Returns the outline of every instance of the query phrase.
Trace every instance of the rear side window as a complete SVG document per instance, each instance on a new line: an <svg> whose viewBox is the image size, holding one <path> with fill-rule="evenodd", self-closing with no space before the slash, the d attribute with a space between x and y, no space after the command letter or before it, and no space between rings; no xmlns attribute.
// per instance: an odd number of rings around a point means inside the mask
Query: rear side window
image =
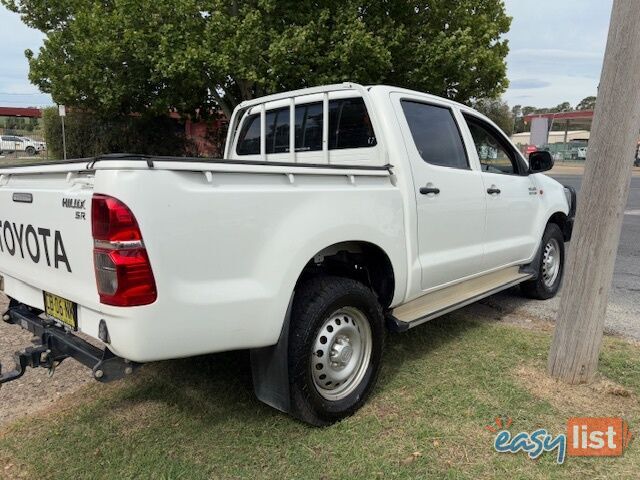
<svg viewBox="0 0 640 480"><path fill-rule="evenodd" d="M269 147L271 146L271 142L267 141L267 153L282 153L289 152L290 122L290 114L289 109L279 109L275 117L273 151L269 151Z"/></svg>
<svg viewBox="0 0 640 480"><path fill-rule="evenodd" d="M376 138L362 97L349 99L331 100L329 104L329 150L370 147L376 145ZM323 106L321 102L295 106L295 147L297 152L322 151L323 111ZM290 117L289 108L285 107L267 112L266 117L266 154L289 152ZM237 150L238 155L260 155L260 114L254 114L247 117L240 132Z"/></svg>
<svg viewBox="0 0 640 480"><path fill-rule="evenodd" d="M323 113L322 103L314 103L303 105L296 107L296 151L315 151L322 150Z"/></svg>
<svg viewBox="0 0 640 480"><path fill-rule="evenodd" d="M414 141L418 151L423 160L429 164L461 169L468 169L469 165L461 135L450 108L436 106L407 100L402 100L402 107Z"/></svg>
<svg viewBox="0 0 640 480"><path fill-rule="evenodd" d="M329 149L363 148L376 145L376 140L366 108L362 98L355 98L341 100L331 101L329 107L329 128L330 132Z"/></svg>
<svg viewBox="0 0 640 480"><path fill-rule="evenodd" d="M239 141L237 149L237 153L240 155L255 155L260 154L260 139L261 135L260 120L260 115L256 114L250 116L246 119L240 132Z"/></svg>
<svg viewBox="0 0 640 480"><path fill-rule="evenodd" d="M274 145L276 134L276 127L275 122L277 118L279 111L271 111L266 113L266 145L267 153L274 153ZM259 117L257 123L260 124ZM259 154L259 148L258 151Z"/></svg>

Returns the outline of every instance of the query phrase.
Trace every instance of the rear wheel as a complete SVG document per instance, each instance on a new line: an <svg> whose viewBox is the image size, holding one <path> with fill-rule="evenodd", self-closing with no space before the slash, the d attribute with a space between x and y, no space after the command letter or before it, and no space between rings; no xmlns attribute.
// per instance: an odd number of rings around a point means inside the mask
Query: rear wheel
<svg viewBox="0 0 640 480"><path fill-rule="evenodd" d="M553 223L549 223L546 228L541 243L541 253L538 266L538 274L536 279L521 283L521 290L528 297L536 299L545 300L554 297L557 293L559 289L564 271L564 258L565 254L564 245L564 238L559 226Z"/></svg>
<svg viewBox="0 0 640 480"><path fill-rule="evenodd" d="M373 292L363 284L354 280L340 277L322 276L304 282L297 291L293 304L289 344L289 367L293 414L301 420L316 426L328 425L352 414L364 404L376 381L381 364L385 332L382 308Z"/></svg>

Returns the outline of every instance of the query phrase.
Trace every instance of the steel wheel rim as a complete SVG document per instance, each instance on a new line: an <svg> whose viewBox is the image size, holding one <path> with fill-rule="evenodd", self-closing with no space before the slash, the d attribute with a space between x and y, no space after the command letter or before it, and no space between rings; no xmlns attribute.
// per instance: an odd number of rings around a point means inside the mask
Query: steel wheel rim
<svg viewBox="0 0 640 480"><path fill-rule="evenodd" d="M370 325L365 315L358 309L351 307L344 307L329 315L316 336L311 357L311 370L315 388L322 397L331 401L337 401L345 398L352 393L361 383L366 373L371 359L372 349L372 334Z"/></svg>
<svg viewBox="0 0 640 480"><path fill-rule="evenodd" d="M553 287L560 273L561 259L561 252L559 244L556 239L550 239L544 248L542 262L542 275L545 286L549 288Z"/></svg>

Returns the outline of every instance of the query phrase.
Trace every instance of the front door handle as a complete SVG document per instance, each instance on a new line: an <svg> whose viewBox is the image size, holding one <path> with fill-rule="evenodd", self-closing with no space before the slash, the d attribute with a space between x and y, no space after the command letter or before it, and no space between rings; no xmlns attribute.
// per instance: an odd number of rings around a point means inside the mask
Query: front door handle
<svg viewBox="0 0 640 480"><path fill-rule="evenodd" d="M432 194L436 194L436 195L440 193L440 189L436 187L432 187L428 186L426 187L421 187L420 190L419 190L421 194L425 195Z"/></svg>
<svg viewBox="0 0 640 480"><path fill-rule="evenodd" d="M501 193L501 190L494 185L491 186L491 187L487 189L487 193L493 195L495 194L496 195Z"/></svg>

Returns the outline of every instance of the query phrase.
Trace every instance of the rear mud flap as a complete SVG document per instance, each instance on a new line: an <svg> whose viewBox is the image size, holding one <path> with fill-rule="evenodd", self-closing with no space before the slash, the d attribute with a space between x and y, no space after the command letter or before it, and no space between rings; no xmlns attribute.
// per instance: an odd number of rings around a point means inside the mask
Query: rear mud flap
<svg viewBox="0 0 640 480"><path fill-rule="evenodd" d="M268 405L285 413L289 413L291 409L288 363L288 346L291 306L293 299L293 295L285 317L282 330L277 345L255 349L250 351L253 382L255 394L259 400Z"/></svg>

